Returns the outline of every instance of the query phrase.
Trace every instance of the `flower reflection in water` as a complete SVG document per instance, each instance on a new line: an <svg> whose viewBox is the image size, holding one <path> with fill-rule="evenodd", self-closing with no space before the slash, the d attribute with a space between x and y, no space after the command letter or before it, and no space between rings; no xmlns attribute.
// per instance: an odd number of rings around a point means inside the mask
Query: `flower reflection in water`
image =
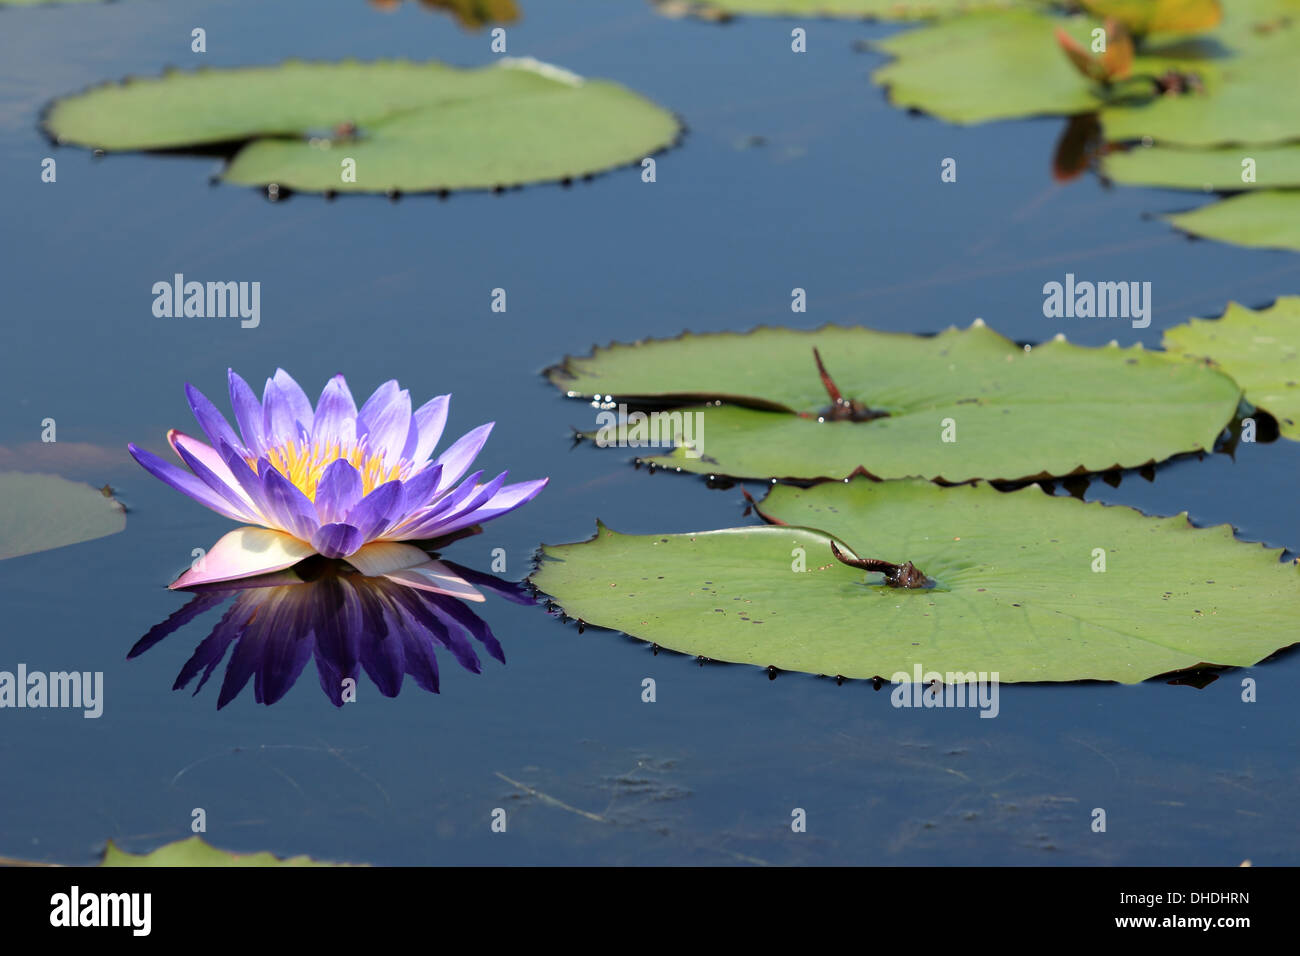
<svg viewBox="0 0 1300 956"><path fill-rule="evenodd" d="M337 707L351 699L362 669L385 696L396 697L407 674L425 691L439 692L438 650L445 650L464 668L478 674L482 668L474 642L504 665L504 652L486 622L459 599L384 577L362 575L341 561L313 557L291 569L256 578L192 588L194 598L138 641L127 658L138 656L202 614L234 598L233 603L183 667L172 689L187 687L197 676L196 695L230 651L217 704L219 710L235 698L252 678L256 701L269 705L283 698L314 655L321 688ZM447 562L446 566L475 586L519 604L535 603L523 586Z"/></svg>

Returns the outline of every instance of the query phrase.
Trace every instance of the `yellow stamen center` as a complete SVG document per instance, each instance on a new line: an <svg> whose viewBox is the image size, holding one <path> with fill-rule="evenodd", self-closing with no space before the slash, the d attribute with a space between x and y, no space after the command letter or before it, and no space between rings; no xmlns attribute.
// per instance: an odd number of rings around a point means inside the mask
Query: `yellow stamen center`
<svg viewBox="0 0 1300 956"><path fill-rule="evenodd" d="M347 460L361 475L363 496L386 482L405 477L402 463L386 467L382 455L374 454L367 449L363 438L360 443L344 448L337 441L322 445L300 441L289 441L267 452L266 457L271 465L306 495L308 499L314 501L318 485L326 467L338 459ZM249 466L257 470L257 459L249 459Z"/></svg>

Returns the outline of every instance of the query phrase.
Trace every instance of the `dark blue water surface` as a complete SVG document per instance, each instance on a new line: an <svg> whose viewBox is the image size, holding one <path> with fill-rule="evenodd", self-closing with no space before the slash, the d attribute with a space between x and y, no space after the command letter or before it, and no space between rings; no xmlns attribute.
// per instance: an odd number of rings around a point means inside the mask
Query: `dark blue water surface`
<svg viewBox="0 0 1300 956"><path fill-rule="evenodd" d="M597 518L624 532L687 531L748 523L739 489L632 468L625 453L570 446L569 426L592 426L593 409L561 397L537 372L596 343L768 324L854 323L925 333L980 318L1014 339L1158 344L1162 329L1237 301L1256 306L1297 290L1300 261L1292 254L1189 241L1152 216L1204 202L1189 194L1052 182L1049 165L1062 120L955 127L895 110L868 78L882 58L854 47L895 27L811 21L807 54L790 53L790 21L749 19L725 27L661 18L642 0L523 0L525 20L509 29L509 51L622 82L677 112L690 127L682 146L660 157L654 185L632 167L584 183L450 197L267 200L259 191L207 184L214 158L92 154L50 145L36 126L47 101L100 81L177 66L267 64L286 58L400 57L488 63L490 39L409 3L388 16L357 0L129 1L0 11L0 173L4 218L0 441L6 465L112 484L130 511L125 533L0 564L0 668L103 670L107 687L102 719L64 710L0 710L0 856L89 863L109 838L137 852L189 835L192 809L205 808L209 840L221 847L380 863L767 863L1270 864L1299 862L1296 654L1224 675L1204 689L1165 684L1003 686L998 720L967 710L897 710L869 684L708 664L495 599L480 607L507 654L475 676L444 660L440 696L408 686L393 700L362 679L359 702L335 709L310 671L278 705L260 707L248 691L218 712L216 679L195 697L169 687L215 616L200 620L129 663L127 649L187 600L163 586L231 525L144 474L125 454L128 440L164 452L167 428L193 429L182 389L190 381L221 402L227 366L258 383L282 365L312 392L342 371L360 396L394 376L419 400L452 391L451 433L496 421L481 467L553 479L539 500L447 551L458 562L487 571L494 547L507 551L507 578L523 578L536 545L587 538ZM1128 472L1117 489L1094 480L1086 497L1238 528L1241 539L1300 549L1297 445L1281 441L1165 464L1149 479ZM1041 287L1071 271L1081 278L1151 280L1155 305L1151 328L1135 332L1125 320L1045 320ZM245 331L233 320L155 319L150 286L178 271L193 279L261 281L262 325ZM47 416L57 420L59 444L26 452ZM39 181L42 157L58 159L57 184ZM958 159L958 183L939 182L942 158ZM790 313L790 289L807 289L808 313ZM207 29L207 55L189 52L193 27ZM494 287L508 289L508 313L489 311ZM490 832L495 807L509 811L508 833ZM790 831L794 807L808 811L808 833ZM1258 681L1258 703L1240 701L1245 676ZM657 680L658 702L641 702L642 678ZM1107 833L1090 832L1094 807L1107 810Z"/></svg>

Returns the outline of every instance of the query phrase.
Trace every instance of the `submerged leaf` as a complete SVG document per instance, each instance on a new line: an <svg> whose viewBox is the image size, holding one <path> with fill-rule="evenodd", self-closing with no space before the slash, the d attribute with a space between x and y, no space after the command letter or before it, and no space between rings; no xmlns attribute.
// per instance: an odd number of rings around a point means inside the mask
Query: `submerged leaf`
<svg viewBox="0 0 1300 956"><path fill-rule="evenodd" d="M1193 360L1207 359L1235 379L1244 390L1246 401L1277 418L1281 436L1300 442L1300 296L1281 297L1267 309L1253 310L1235 303L1230 304L1221 318L1212 320L1196 319L1165 331L1163 342L1165 349Z"/></svg>
<svg viewBox="0 0 1300 956"><path fill-rule="evenodd" d="M667 111L613 82L584 79L559 68L532 60L508 59L476 70L399 61L323 63L288 62L282 65L179 73L103 86L54 102L44 124L57 141L112 151L178 149L243 143L222 175L227 182L311 191L376 193L488 188L566 179L616 168L674 144L681 130L677 120Z"/></svg>
<svg viewBox="0 0 1300 956"><path fill-rule="evenodd" d="M1103 680L1133 683L1170 671L1209 665L1248 666L1295 642L1294 615L1300 600L1300 577L1294 564L1278 562L1281 551L1235 541L1230 526L1194 529L1184 515L1156 519L1129 508L1050 497L1034 484L1008 494L983 485L942 488L924 481L857 481L804 488L776 486L761 506L765 515L789 526L737 528L689 534L630 536L601 527L591 542L546 547L531 581L571 616L682 652L724 661L845 677L911 680L917 667L953 684L994 673L1001 682ZM833 538L858 554L911 562L934 581L933 588L899 589L833 558Z"/></svg>
<svg viewBox="0 0 1300 956"><path fill-rule="evenodd" d="M5 503L0 512L0 560L53 549L92 540L122 531L126 523L125 511L121 504L103 490L50 474L3 472L0 476L0 499Z"/></svg>
<svg viewBox="0 0 1300 956"><path fill-rule="evenodd" d="M590 357L570 358L547 373L551 382L574 397L615 396L619 399L690 405L682 414L699 416L703 428L696 448L679 447L650 461L689 472L737 477L842 478L860 469L879 478L918 476L955 482L978 478L1009 480L1138 466L1185 452L1211 448L1238 405L1239 389L1226 375L1137 347L1085 348L1058 339L1026 351L980 323L964 330L950 329L931 337L829 326L814 331L762 328L749 333L711 333L597 349ZM827 357L828 371L845 397L878 414L832 421L830 398L816 370L813 348Z"/></svg>

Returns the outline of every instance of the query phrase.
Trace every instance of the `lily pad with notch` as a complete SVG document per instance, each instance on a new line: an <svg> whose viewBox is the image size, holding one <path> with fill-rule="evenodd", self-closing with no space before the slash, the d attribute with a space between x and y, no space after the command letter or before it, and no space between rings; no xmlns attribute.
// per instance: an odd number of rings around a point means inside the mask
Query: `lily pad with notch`
<svg viewBox="0 0 1300 956"><path fill-rule="evenodd" d="M1139 467L1183 453L1210 449L1237 408L1241 390L1229 376L1140 346L1087 348L1059 338L1027 351L978 321L969 328L925 336L832 326L810 331L765 327L746 333L684 334L676 339L612 345L546 370L549 380L571 397L616 396L620 401L680 405L703 424L698 440L645 459L657 465L694 473L737 478L839 479L862 471L878 478L920 477L955 482L979 478L1006 481ZM634 436L621 426L618 444L632 445ZM825 376L818 368L818 356L825 356ZM943 440L950 422L952 440Z"/></svg>
<svg viewBox="0 0 1300 956"><path fill-rule="evenodd" d="M1165 331L1163 342L1165 349L1194 361L1208 361L1234 378L1244 390L1246 401L1277 419L1280 434L1289 440L1300 441L1300 296L1280 297L1268 308L1256 310L1234 303L1229 304L1221 318L1210 320L1198 319Z"/></svg>

